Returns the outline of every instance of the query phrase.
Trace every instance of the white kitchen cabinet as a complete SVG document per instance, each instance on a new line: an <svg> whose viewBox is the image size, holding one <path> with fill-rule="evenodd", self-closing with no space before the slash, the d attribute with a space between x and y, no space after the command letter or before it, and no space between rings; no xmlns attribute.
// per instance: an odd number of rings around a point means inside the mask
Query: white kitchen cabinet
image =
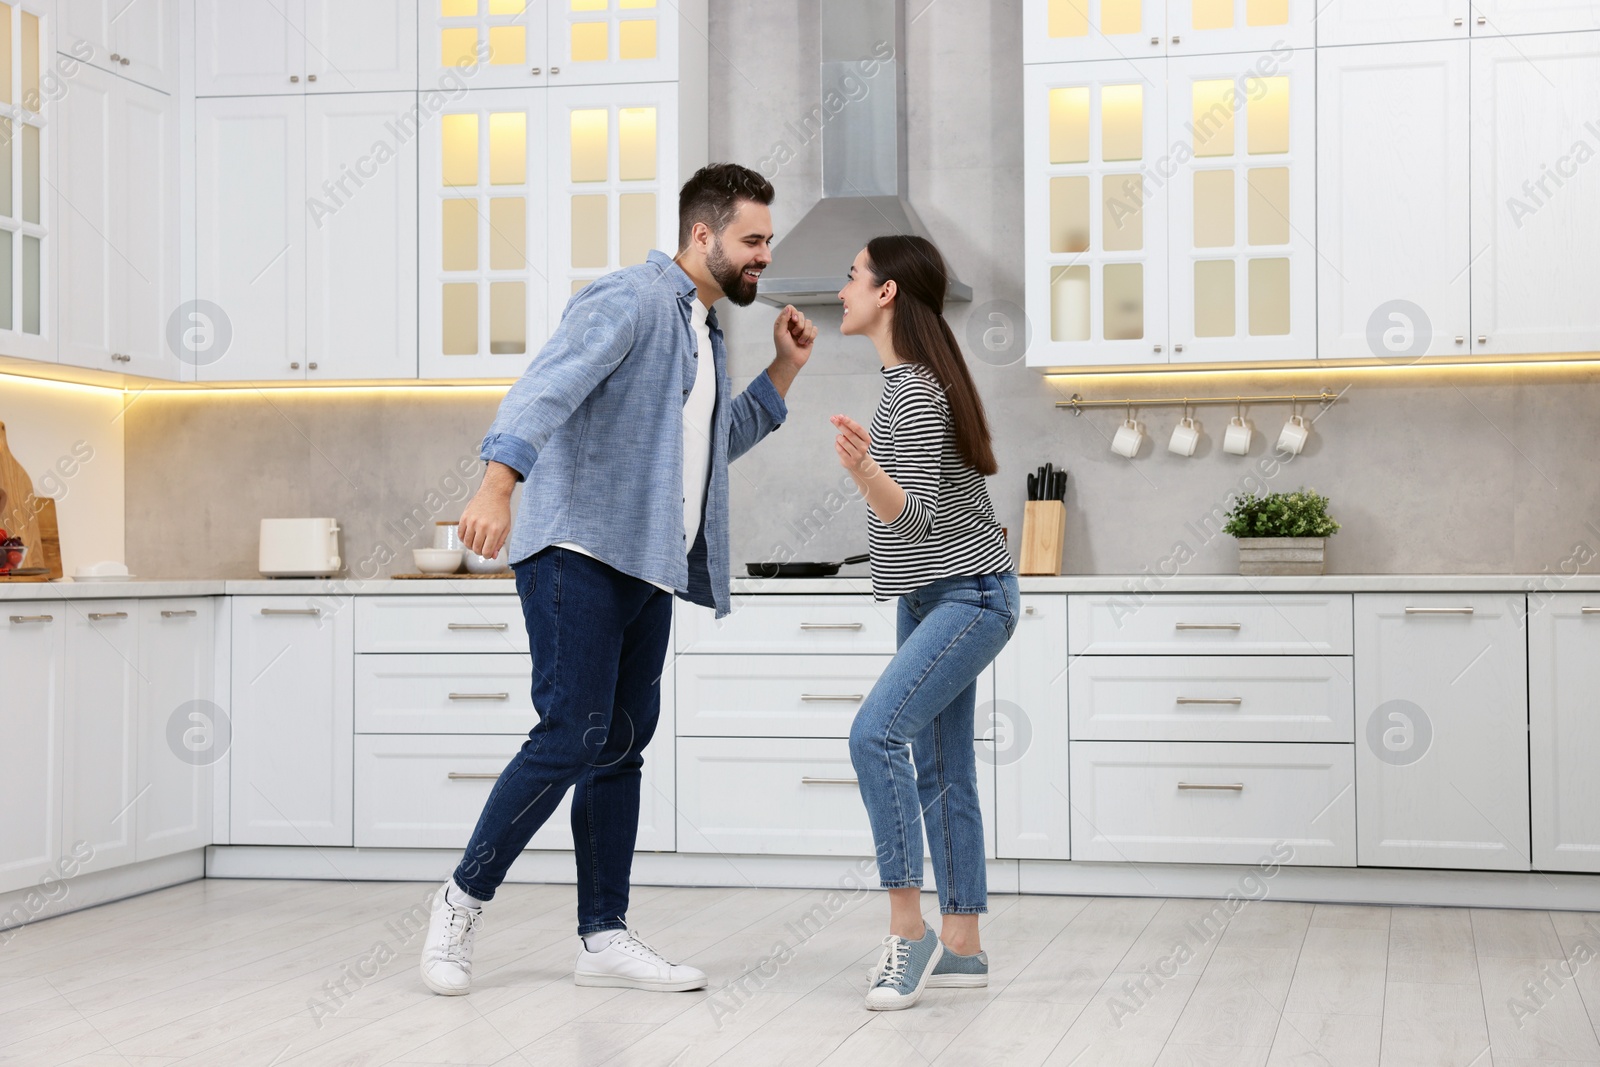
<svg viewBox="0 0 1600 1067"><path fill-rule="evenodd" d="M1355 862L1357 850L1352 746L1342 744L1132 742L1074 741L1071 750L1073 860L1135 863L1150 862L1325 865L1348 866Z"/></svg>
<svg viewBox="0 0 1600 1067"><path fill-rule="evenodd" d="M232 747L230 753L230 839L232 844L339 846L352 845L353 735L353 666L352 613L348 600L322 601L302 597L240 596L232 598Z"/></svg>
<svg viewBox="0 0 1600 1067"><path fill-rule="evenodd" d="M46 0L18 0L0 7L0 23L12 44L12 63L0 66L0 80L8 83L0 96L10 104L6 117L5 139L9 150L0 153L0 165L11 173L0 185L0 350L9 356L48 362L57 361L56 304L57 180L56 116L62 78L49 65L55 51L55 4ZM56 81L41 77L43 71Z"/></svg>
<svg viewBox="0 0 1600 1067"><path fill-rule="evenodd" d="M1281 47L1310 47L1314 42L1314 26L1319 14L1315 0L1024 0L1024 62L1029 63L1256 51Z"/></svg>
<svg viewBox="0 0 1600 1067"><path fill-rule="evenodd" d="M462 84L473 89L542 87L548 82L547 40L549 25L548 7L567 5L565 0L417 0L419 59L417 88L424 91Z"/></svg>
<svg viewBox="0 0 1600 1067"><path fill-rule="evenodd" d="M706 0L693 0L683 5L649 0L547 0L549 23L547 41L550 85L589 85L609 83L674 81L679 77L679 23L689 23L688 33L704 31Z"/></svg>
<svg viewBox="0 0 1600 1067"><path fill-rule="evenodd" d="M394 142L389 128L412 114L413 93L380 93L298 97L232 97L197 101L197 296L220 310L230 342L220 356L201 354L196 359L198 381L399 379L415 378L415 201L414 144Z"/></svg>
<svg viewBox="0 0 1600 1067"><path fill-rule="evenodd" d="M195 0L196 88L197 96L254 95L289 95L414 89L417 74L414 0Z"/></svg>
<svg viewBox="0 0 1600 1067"><path fill-rule="evenodd" d="M1465 39L1470 33L1469 22L1474 6L1470 0L1322 0L1316 18L1316 42L1318 46L1414 41Z"/></svg>
<svg viewBox="0 0 1600 1067"><path fill-rule="evenodd" d="M1596 115L1600 115L1600 33L1560 33L1511 38L1485 38L1472 41L1472 352L1479 356L1589 352L1600 348L1600 304L1593 300L1585 271L1570 267L1588 261L1600 239L1600 169L1586 164L1595 152Z"/></svg>
<svg viewBox="0 0 1600 1067"><path fill-rule="evenodd" d="M168 318L179 303L178 116L175 98L86 65L75 76L72 89L60 102L59 258L60 284L59 362L177 381L183 366L167 338Z"/></svg>
<svg viewBox="0 0 1600 1067"><path fill-rule="evenodd" d="M996 736L992 755L996 787L994 827L997 855L1002 858L1033 859L1070 859L1071 802L1068 759L1068 695L1071 663L1067 641L1067 597L1063 595L1027 594L1021 597L1022 610L1015 633L995 661L993 718Z"/></svg>
<svg viewBox="0 0 1600 1067"><path fill-rule="evenodd" d="M304 90L309 94L326 94L415 90L417 82L417 37L416 0L304 0Z"/></svg>
<svg viewBox="0 0 1600 1067"><path fill-rule="evenodd" d="M1401 365L1425 357L1471 354L1471 295L1469 101L1469 43L1464 40L1329 48L1318 51L1318 355L1322 358L1379 358Z"/></svg>
<svg viewBox="0 0 1600 1067"><path fill-rule="evenodd" d="M416 137L399 140L391 133L414 115L415 93L344 93L308 98L305 105L305 351L308 380L415 378L417 346L417 154Z"/></svg>
<svg viewBox="0 0 1600 1067"><path fill-rule="evenodd" d="M1472 9L1471 33L1476 37L1549 33L1600 29L1600 4L1592 0L1475 0Z"/></svg>
<svg viewBox="0 0 1600 1067"><path fill-rule="evenodd" d="M301 98L233 97L197 101L196 296L221 311L226 330L212 341L220 354L207 351L196 355L198 381L220 381L301 379L305 378L305 100ZM224 336L231 338L225 350L220 348Z"/></svg>
<svg viewBox="0 0 1600 1067"><path fill-rule="evenodd" d="M1172 58L1168 62L1168 114L1183 124L1170 195L1170 360L1175 363L1316 358L1315 55L1314 49L1241 55Z"/></svg>
<svg viewBox="0 0 1600 1067"><path fill-rule="evenodd" d="M1520 623L1522 597L1482 594L1361 594L1356 596L1355 657L1357 809L1360 865L1525 870L1530 868L1529 821L1527 649Z"/></svg>
<svg viewBox="0 0 1600 1067"><path fill-rule="evenodd" d="M1024 31L1022 35L1025 63L1050 63L1063 61L1136 59L1166 55L1167 0L1023 0Z"/></svg>
<svg viewBox="0 0 1600 1067"><path fill-rule="evenodd" d="M178 79L178 0L57 0L58 31L57 46L61 52L88 64L168 94L176 94Z"/></svg>
<svg viewBox="0 0 1600 1067"><path fill-rule="evenodd" d="M1068 597L1070 649L1074 655L1227 655L1348 656L1351 650L1351 595L1336 593L1213 594L1169 593L1154 595L1074 594Z"/></svg>
<svg viewBox="0 0 1600 1067"><path fill-rule="evenodd" d="M7 813L0 820L0 892L38 884L46 875L61 873L53 868L59 852L62 821L62 748L64 741L65 634L67 617L63 600L11 601L0 607L0 626L5 634L0 643L0 720L6 732L6 743L0 747L0 811Z"/></svg>
<svg viewBox="0 0 1600 1067"><path fill-rule="evenodd" d="M60 853L66 855L83 845L93 852L92 869L101 870L135 860L137 782L139 671L139 606L135 600L76 600L66 602L65 656L68 667L66 674L63 761L63 817Z"/></svg>
<svg viewBox="0 0 1600 1067"><path fill-rule="evenodd" d="M734 598L731 613L717 620L712 609L675 601L677 653L727 653L891 655L896 651L896 604L892 601L880 603L861 595L745 595Z"/></svg>
<svg viewBox="0 0 1600 1067"><path fill-rule="evenodd" d="M138 706L138 789L135 858L142 861L206 846L212 842L214 766L225 757L230 734L216 681L214 645L218 599L209 597L144 599L138 602L140 692Z"/></svg>
<svg viewBox="0 0 1600 1067"><path fill-rule="evenodd" d="M1592 757L1600 741L1600 632L1600 594L1559 593L1528 604L1529 732L1531 783L1532 864L1535 870L1600 873L1600 789L1592 769Z"/></svg>
<svg viewBox="0 0 1600 1067"><path fill-rule="evenodd" d="M1025 69L1025 214L1039 223L1026 228L1027 304L1038 328L1026 356L1029 366L1051 366L1167 363L1168 181L1150 171L1170 150L1165 89L1166 60L1056 63Z"/></svg>

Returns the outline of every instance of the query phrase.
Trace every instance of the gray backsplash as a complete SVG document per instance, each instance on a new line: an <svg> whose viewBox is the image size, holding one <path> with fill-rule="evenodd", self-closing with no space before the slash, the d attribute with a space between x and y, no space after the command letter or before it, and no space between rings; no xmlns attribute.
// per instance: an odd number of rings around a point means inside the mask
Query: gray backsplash
<svg viewBox="0 0 1600 1067"><path fill-rule="evenodd" d="M1016 550L1027 472L1047 460L1070 470L1065 568L1068 573L1235 573L1236 549L1210 516L1237 488L1310 486L1330 495L1343 530L1328 543L1328 570L1336 572L1560 572L1600 554L1600 492L1591 445L1600 426L1600 376L1576 369L1489 370L1446 376L1385 369L1188 377L1181 384L1084 377L1054 381L971 343L968 326L1022 302L1021 0L942 2L909 25L910 192L924 221L976 294L973 304L948 309L988 409L1002 472L989 485ZM259 518L331 514L343 523L345 561L362 577L412 569L407 548L428 544L433 519L455 518L476 477L463 479L496 406L494 394L441 387L436 393L144 395L126 413L127 564L143 576L232 577L254 576ZM879 390L878 364L870 343L838 336L839 313L831 307L814 312L822 334L812 361L791 392L789 424L731 469L733 560L784 558L835 560L866 548L864 506L844 499L827 416L843 411L866 423ZM820 192L817 149L794 132L816 95L816 0L712 0L711 155L760 167L783 145L773 217L780 240ZM1150 407L1139 414L1153 434L1135 462L1112 455L1107 445L1124 411L1107 407L1076 416L1053 405L1075 391L1094 396L1316 392L1343 392L1343 400L1320 413L1305 454L1275 465L1270 450L1288 406L1261 406L1247 412L1259 431L1248 457L1226 455L1219 444L1231 407L1200 408L1205 437L1196 456L1182 459L1164 448L1178 409ZM770 359L772 308L721 306L736 387L742 388Z"/></svg>

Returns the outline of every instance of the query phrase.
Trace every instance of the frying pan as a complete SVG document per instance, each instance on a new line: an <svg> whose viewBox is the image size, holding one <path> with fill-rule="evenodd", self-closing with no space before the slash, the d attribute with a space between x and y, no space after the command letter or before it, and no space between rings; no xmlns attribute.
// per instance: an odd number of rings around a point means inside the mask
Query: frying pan
<svg viewBox="0 0 1600 1067"><path fill-rule="evenodd" d="M849 557L842 561L833 563L795 562L780 563L776 562L746 563L748 574L753 577L764 578L827 577L835 575L842 566L866 562L870 559L870 554L862 554Z"/></svg>

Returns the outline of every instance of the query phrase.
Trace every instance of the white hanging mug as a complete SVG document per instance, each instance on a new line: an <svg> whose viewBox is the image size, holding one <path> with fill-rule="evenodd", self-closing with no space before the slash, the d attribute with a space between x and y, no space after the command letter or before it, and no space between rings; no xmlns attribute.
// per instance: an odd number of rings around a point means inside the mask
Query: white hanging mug
<svg viewBox="0 0 1600 1067"><path fill-rule="evenodd" d="M1197 448L1200 437L1200 431L1193 417L1185 416L1174 429L1168 444L1169 451L1183 456L1193 456Z"/></svg>
<svg viewBox="0 0 1600 1067"><path fill-rule="evenodd" d="M1111 445L1113 452L1130 459L1134 457L1140 449L1144 435L1142 425L1129 417L1118 429L1113 438Z"/></svg>
<svg viewBox="0 0 1600 1067"><path fill-rule="evenodd" d="M1299 455L1305 446L1311 432L1309 422L1301 415L1292 415L1284 425L1277 442L1277 451L1293 455Z"/></svg>
<svg viewBox="0 0 1600 1067"><path fill-rule="evenodd" d="M1253 439L1253 427L1241 416L1236 416L1231 419L1224 433L1223 448L1226 453L1243 456L1247 454Z"/></svg>

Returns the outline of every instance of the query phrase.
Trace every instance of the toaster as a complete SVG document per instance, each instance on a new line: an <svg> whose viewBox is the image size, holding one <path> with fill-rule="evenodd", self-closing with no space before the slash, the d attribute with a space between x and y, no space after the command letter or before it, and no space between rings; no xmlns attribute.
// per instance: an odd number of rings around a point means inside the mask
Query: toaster
<svg viewBox="0 0 1600 1067"><path fill-rule="evenodd" d="M258 570L264 577L326 577L338 573L342 566L338 543L339 524L332 518L280 518L261 520L260 527Z"/></svg>

